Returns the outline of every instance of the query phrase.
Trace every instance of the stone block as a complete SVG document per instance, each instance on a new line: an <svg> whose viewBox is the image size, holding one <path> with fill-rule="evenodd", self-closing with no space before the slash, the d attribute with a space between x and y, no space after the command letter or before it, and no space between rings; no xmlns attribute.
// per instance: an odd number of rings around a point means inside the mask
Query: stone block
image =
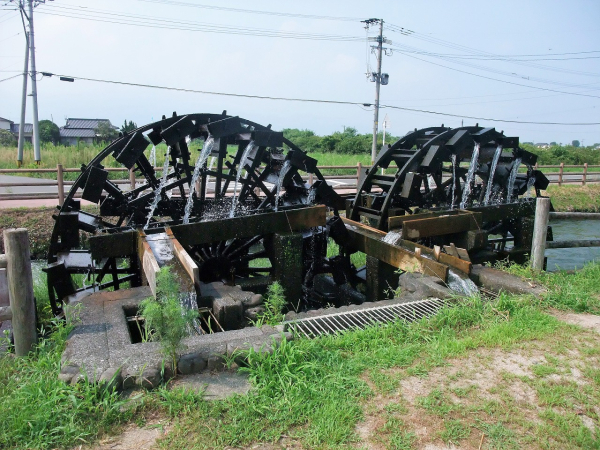
<svg viewBox="0 0 600 450"><path fill-rule="evenodd" d="M220 344L211 346L207 360L207 370L212 371L219 371L227 369L226 362L227 348L227 344Z"/></svg>
<svg viewBox="0 0 600 450"><path fill-rule="evenodd" d="M182 356L179 361L178 366L178 370L181 374L186 375L197 373L201 372L207 368L209 354L201 352L197 352Z"/></svg>
<svg viewBox="0 0 600 450"><path fill-rule="evenodd" d="M217 320L225 330L233 330L241 328L243 317L243 307L241 301L232 299L233 298L226 296L228 297L218 297L213 300L212 309Z"/></svg>
<svg viewBox="0 0 600 450"><path fill-rule="evenodd" d="M121 372L121 368L109 368L102 373L99 379L99 384L103 385L104 389L111 390L115 389L119 389L123 384L123 378Z"/></svg>
<svg viewBox="0 0 600 450"><path fill-rule="evenodd" d="M410 293L415 297L421 299L433 297L442 299L451 297L452 293L448 288L441 284L439 279L433 277L415 273L404 273L399 278L399 285L402 289Z"/></svg>
<svg viewBox="0 0 600 450"><path fill-rule="evenodd" d="M138 376L136 379L136 385L137 385L146 389L153 389L159 386L161 381L161 376L159 368L150 367L146 367Z"/></svg>
<svg viewBox="0 0 600 450"><path fill-rule="evenodd" d="M495 292L502 291L515 294L531 294L539 297L546 291L543 287L535 285L523 280L518 277L496 269L479 265L473 265L470 276L473 281L478 285Z"/></svg>

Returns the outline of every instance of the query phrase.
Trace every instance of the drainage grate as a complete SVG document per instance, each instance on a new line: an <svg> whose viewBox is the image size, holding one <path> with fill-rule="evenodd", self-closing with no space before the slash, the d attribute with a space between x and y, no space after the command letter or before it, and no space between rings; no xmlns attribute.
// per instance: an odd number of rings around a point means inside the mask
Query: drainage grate
<svg viewBox="0 0 600 450"><path fill-rule="evenodd" d="M295 320L284 322L286 331L292 332L296 336L300 337L313 338L327 334L334 334L346 330L357 328L363 329L372 325L392 322L400 319L410 322L426 317L430 317L448 303L443 300L437 299L427 299L411 302L363 309Z"/></svg>

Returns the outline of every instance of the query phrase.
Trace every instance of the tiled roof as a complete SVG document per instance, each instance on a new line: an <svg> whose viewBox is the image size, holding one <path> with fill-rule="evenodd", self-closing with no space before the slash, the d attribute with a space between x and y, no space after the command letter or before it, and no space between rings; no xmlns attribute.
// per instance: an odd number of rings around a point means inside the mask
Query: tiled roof
<svg viewBox="0 0 600 450"><path fill-rule="evenodd" d="M94 129L83 129L81 128L71 129L63 127L59 129L61 138L63 137L86 138L95 138L96 136Z"/></svg>
<svg viewBox="0 0 600 450"><path fill-rule="evenodd" d="M24 133L33 133L33 124L29 123L25 123L24 128ZM11 126L11 132L16 134L19 133L20 124L16 123L12 123Z"/></svg>
<svg viewBox="0 0 600 450"><path fill-rule="evenodd" d="M72 118L68 118L66 124L64 128L69 129L89 129L93 130L97 128L99 123L107 123L116 129L110 122L110 120L106 119L88 119Z"/></svg>

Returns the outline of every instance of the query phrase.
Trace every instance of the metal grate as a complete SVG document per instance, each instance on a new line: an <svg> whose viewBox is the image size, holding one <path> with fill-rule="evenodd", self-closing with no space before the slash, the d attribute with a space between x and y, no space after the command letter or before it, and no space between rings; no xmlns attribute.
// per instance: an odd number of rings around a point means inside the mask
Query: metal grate
<svg viewBox="0 0 600 450"><path fill-rule="evenodd" d="M292 332L297 337L315 338L327 334L333 334L347 330L358 328L362 329L372 325L388 323L400 319L409 322L415 321L425 317L431 317L447 304L444 300L436 299L427 299L417 301L391 305L367 308L357 310L295 320L284 322L286 331Z"/></svg>

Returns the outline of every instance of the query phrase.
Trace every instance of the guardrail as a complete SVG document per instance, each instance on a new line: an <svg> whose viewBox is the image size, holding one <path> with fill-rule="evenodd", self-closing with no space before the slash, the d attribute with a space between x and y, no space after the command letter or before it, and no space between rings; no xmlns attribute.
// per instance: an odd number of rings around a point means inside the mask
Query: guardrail
<svg viewBox="0 0 600 450"><path fill-rule="evenodd" d="M21 199L47 199L58 198L59 204L63 203L65 195L65 187L73 185L74 181L65 180L65 173L81 173L81 168L65 168L59 163L56 168L32 169L0 169L0 174L12 174L16 175L35 174L56 174L56 179L35 178L35 182L20 181L22 182L0 183L0 200ZM551 175L550 183L559 185L568 184L579 184L596 183L600 182L600 171L589 171L589 169L600 169L600 165L567 165L563 163L559 165L536 165L535 168L544 171L547 175ZM362 172L370 167L359 162L355 165L325 166L317 166L321 172L334 171L353 172L349 174L325 175L325 180L356 180L356 183L344 183L332 187L337 190L355 190L359 185ZM42 186L57 186L57 192L26 192L22 193L2 192L16 187L40 187ZM129 179L117 180L111 180L115 184L124 186L129 185L131 190L138 184L146 181L142 179L136 179L133 171L129 171ZM109 172L127 172L127 169L119 168L104 168ZM302 178L312 184L314 176L310 174ZM565 172L565 169L581 169L575 172ZM162 172L162 167L155 167L155 172ZM557 171L548 170L546 169L557 169Z"/></svg>

